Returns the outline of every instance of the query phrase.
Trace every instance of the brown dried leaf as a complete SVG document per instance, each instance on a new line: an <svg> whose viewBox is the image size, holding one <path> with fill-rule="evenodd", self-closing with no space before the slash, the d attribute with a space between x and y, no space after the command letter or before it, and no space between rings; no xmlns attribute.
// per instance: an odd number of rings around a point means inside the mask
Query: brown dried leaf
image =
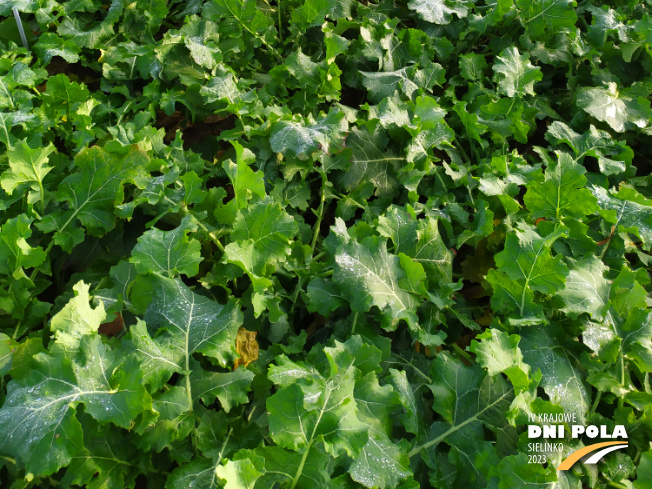
<svg viewBox="0 0 652 489"><path fill-rule="evenodd" d="M236 350L240 357L235 360L234 366L234 370L238 368L238 366L243 365L246 367L252 362L259 358L259 346L256 340L257 332L255 331L248 331L243 327L239 327L236 338Z"/></svg>

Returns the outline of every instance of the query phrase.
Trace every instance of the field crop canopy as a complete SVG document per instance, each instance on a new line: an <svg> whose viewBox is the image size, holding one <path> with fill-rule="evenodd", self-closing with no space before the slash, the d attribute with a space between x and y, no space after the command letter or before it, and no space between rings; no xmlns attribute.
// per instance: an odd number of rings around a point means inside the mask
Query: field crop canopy
<svg viewBox="0 0 652 489"><path fill-rule="evenodd" d="M0 486L8 488L173 489L515 489L652 489L652 108L652 0L537 0L0 0Z"/></svg>

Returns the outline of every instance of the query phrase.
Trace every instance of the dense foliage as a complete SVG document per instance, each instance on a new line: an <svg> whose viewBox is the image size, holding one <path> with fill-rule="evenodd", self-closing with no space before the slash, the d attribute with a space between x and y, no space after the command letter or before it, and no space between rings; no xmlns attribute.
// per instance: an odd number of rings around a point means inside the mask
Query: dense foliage
<svg viewBox="0 0 652 489"><path fill-rule="evenodd" d="M177 488L556 488L652 488L652 314L649 301L652 234L652 109L652 3L629 0L408 0L277 0L133 0L0 0L0 480L4 487ZM528 463L527 416L572 413L580 424L626 425L630 445L594 465L577 464L565 473L554 469L567 454L596 440L566 438L563 453L545 452L546 463ZM31 46L22 47L11 8L20 9Z"/></svg>

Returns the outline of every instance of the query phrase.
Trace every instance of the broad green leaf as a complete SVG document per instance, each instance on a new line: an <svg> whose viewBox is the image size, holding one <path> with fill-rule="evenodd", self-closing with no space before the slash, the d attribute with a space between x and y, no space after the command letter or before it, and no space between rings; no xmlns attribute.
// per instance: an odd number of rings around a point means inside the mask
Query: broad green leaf
<svg viewBox="0 0 652 489"><path fill-rule="evenodd" d="M183 464L174 469L171 474L167 477L165 489L215 489L219 487L219 483L215 471L216 467L212 460L199 456L194 458L188 463Z"/></svg>
<svg viewBox="0 0 652 489"><path fill-rule="evenodd" d="M317 312L326 317L332 312L347 303L347 297L334 282L317 277L310 282L307 287L307 293L309 301L307 306L309 310Z"/></svg>
<svg viewBox="0 0 652 489"><path fill-rule="evenodd" d="M549 463L547 469L538 464L528 464L528 454L521 453L503 458L497 466L491 468L491 473L497 477L499 481L497 487L500 489L510 489L514 487L526 487L529 489L548 489L557 485L557 473L554 469L553 465Z"/></svg>
<svg viewBox="0 0 652 489"><path fill-rule="evenodd" d="M99 48L102 42L108 37L114 34L113 22L107 17L104 22L96 23L89 28L88 23L80 18L65 18L58 27L57 32L65 39L69 39L79 46L85 48ZM121 4L116 10L122 10Z"/></svg>
<svg viewBox="0 0 652 489"><path fill-rule="evenodd" d="M213 103L217 101L224 101L228 104L232 104L241 98L242 94L237 84L236 76L231 71L221 68L216 75L212 77L210 81L205 86L200 89L200 93L206 102L207 103Z"/></svg>
<svg viewBox="0 0 652 489"><path fill-rule="evenodd" d="M420 18L428 22L438 24L449 24L452 20L452 14L454 14L459 18L463 18L467 16L468 10L467 2L458 0L409 0L408 7L412 10L416 11Z"/></svg>
<svg viewBox="0 0 652 489"><path fill-rule="evenodd" d="M615 82L609 82L607 88L595 87L588 88L584 87L579 89L576 96L577 105L598 120L605 122L613 129L618 132L623 132L627 129L642 129L648 127L652 118L652 111L649 98L650 91L639 83L635 84L628 88L620 89Z"/></svg>
<svg viewBox="0 0 652 489"><path fill-rule="evenodd" d="M45 232L56 231L55 242L69 253L83 234L79 228L75 228L75 220L79 221L91 235L103 235L115 225L114 205L122 201L124 183L133 181L141 174L148 160L147 156L136 148L126 152L112 154L96 146L79 153L75 160L78 171L67 177L63 180L57 192L57 200L68 202L69 210L54 215L50 214L39 227Z"/></svg>
<svg viewBox="0 0 652 489"><path fill-rule="evenodd" d="M332 459L317 444L311 446L309 450L303 454L289 451L277 446L267 446L256 448L255 453L265 459L265 474L258 479L256 488L260 489L280 485L281 487L295 485L295 489L329 489L331 485L330 473L333 469Z"/></svg>
<svg viewBox="0 0 652 489"><path fill-rule="evenodd" d="M534 291L550 294L554 293L562 288L569 271L560 255L553 257L551 253L551 248L555 240L566 235L564 229L559 229L544 238L538 235L534 230L525 227L507 235L504 250L495 255L495 261L500 271L504 272L511 280L521 282Z"/></svg>
<svg viewBox="0 0 652 489"><path fill-rule="evenodd" d="M537 81L541 81L543 76L540 68L532 65L529 61L529 56L526 54L521 55L516 47L511 47L502 51L497 58L497 62L491 67L496 73L493 79L498 81L498 92L509 97L524 97L527 95L537 95L534 91L534 85Z"/></svg>
<svg viewBox="0 0 652 489"><path fill-rule="evenodd" d="M6 220L0 229L0 273L10 276L24 268L31 268L36 267L43 263L47 257L41 247L31 247L27 241L30 237L32 233L31 226L32 219L28 218L25 214L21 214L16 217Z"/></svg>
<svg viewBox="0 0 652 489"><path fill-rule="evenodd" d="M273 126L270 141L271 149L278 153L287 153L300 158L307 158L310 154L319 149L329 154L331 149L340 147L344 139L344 133L348 126L343 112L333 108L325 117L321 117L318 121L308 119L306 124L290 121L280 121Z"/></svg>
<svg viewBox="0 0 652 489"><path fill-rule="evenodd" d="M189 171L181 176L180 179L183 183L185 192L184 201L187 204L201 204L207 197L205 189L202 188L203 182L201 178L193 171Z"/></svg>
<svg viewBox="0 0 652 489"><path fill-rule="evenodd" d="M80 419L84 433L83 446L79 454L75 455L66 470L62 482L65 486L77 485L93 489L123 489L134 484L138 473L135 469L136 463L143 456L131 443L127 432L114 429L109 425L100 426L87 415Z"/></svg>
<svg viewBox="0 0 652 489"><path fill-rule="evenodd" d="M368 488L377 488L381 489L397 487L400 482L412 475L405 448L394 444L386 435L375 433L369 436L368 442L362 449L362 453L349 468L349 472L353 480Z"/></svg>
<svg viewBox="0 0 652 489"><path fill-rule="evenodd" d="M48 79L46 91L44 95L44 102L51 117L56 118L63 116L68 116L78 110L82 103L87 101L90 96L88 89L83 85L73 82L64 74L59 74Z"/></svg>
<svg viewBox="0 0 652 489"><path fill-rule="evenodd" d="M215 470L215 474L220 478L226 481L224 489L253 489L258 478L264 473L265 461L262 457L252 452L239 451L240 457L227 461L225 465L218 465Z"/></svg>
<svg viewBox="0 0 652 489"><path fill-rule="evenodd" d="M462 55L459 59L460 73L464 79L472 81L477 80L482 80L484 69L488 66L483 55L472 53Z"/></svg>
<svg viewBox="0 0 652 489"><path fill-rule="evenodd" d="M252 270L254 274L263 276L268 274L267 268L285 262L290 252L290 246L294 237L298 231L298 226L296 222L278 203L274 203L269 200L264 200L239 211L238 211L231 236L233 242L253 242L253 247L251 259ZM227 260L231 261L231 255L226 253Z"/></svg>
<svg viewBox="0 0 652 489"><path fill-rule="evenodd" d="M437 449L442 442L450 447L449 456L455 465L451 465L446 477L458 482L466 482L469 487L482 487L483 481L475 463L476 457L485 452L484 457L491 457L493 452L484 440L484 427L495 431L507 428L505 413L513 397L513 392L506 381L499 376L491 377L484 374L479 366L469 367L441 352L432 363L430 375L432 382L429 386L434 396L433 408L446 420L433 423L427 436L422 438L409 453L410 458L420 454L432 469L437 457ZM448 481L449 487L455 487L455 482Z"/></svg>
<svg viewBox="0 0 652 489"><path fill-rule="evenodd" d="M607 267L598 257L592 256L579 261L573 262L565 283L565 288L556 294L564 300L564 306L560 309L568 314L576 315L587 313L596 320L603 320L608 309L609 293L610 286L604 276Z"/></svg>
<svg viewBox="0 0 652 489"><path fill-rule="evenodd" d="M147 330L147 325L140 319L136 324L131 326L126 340L123 344L127 355L132 354L140 360L140 364L139 369L142 375L142 379L143 383L150 386L154 389L158 389L169 380L173 374L182 370L178 360L178 355L175 348L166 342L159 339L154 340Z"/></svg>
<svg viewBox="0 0 652 489"><path fill-rule="evenodd" d="M382 196L393 193L398 185L396 175L400 161L405 161L404 157L398 156L385 148L389 140L384 131L378 129L372 132L365 130L353 128L345 143L347 147L340 155L343 165L347 171L338 180L347 191L352 192L361 189L370 182L373 186L377 195Z"/></svg>
<svg viewBox="0 0 652 489"><path fill-rule="evenodd" d="M12 339L4 333L0 333L0 375L4 375L11 369L12 365L12 354L15 349L14 343Z"/></svg>
<svg viewBox="0 0 652 489"><path fill-rule="evenodd" d="M646 198L633 188L624 185L618 192L613 192L601 187L592 186L591 191L597 199L598 206L602 209L601 215L618 230L632 233L641 239L643 249L649 250L652 245L652 200Z"/></svg>
<svg viewBox="0 0 652 489"><path fill-rule="evenodd" d="M28 184L32 191L29 200L32 203L45 199L43 187L43 181L45 177L53 168L47 165L49 160L48 156L55 150L54 146L51 144L43 148L32 150L25 140L19 143L19 144L8 150L9 165L10 169L4 172L1 176L1 186L10 196L20 184Z"/></svg>
<svg viewBox="0 0 652 489"><path fill-rule="evenodd" d="M542 379L540 385L545 391L552 403L561 406L565 413L575 415L579 424L584 423L589 405L589 396L584 385L581 373L578 368L574 365L575 361L571 353L550 336L549 332L541 328L528 328L522 330L520 346L525 362L530 366L533 371L540 369L542 374Z"/></svg>
<svg viewBox="0 0 652 489"><path fill-rule="evenodd" d="M401 266L398 256L387 253L385 242L372 237L366 238L361 244L350 238L345 229L337 232L337 245L334 256L336 264L333 280L342 287L356 291L349 299L352 309L356 312L366 312L373 306L377 306L383 314L383 327L389 330L395 329L399 321L403 319L413 326L418 322L415 311L418 302L415 296L400 286L399 281L407 275ZM344 226L344 223L338 220L337 226Z"/></svg>
<svg viewBox="0 0 652 489"><path fill-rule="evenodd" d="M298 451L308 451L316 440L321 439L333 454L347 453L353 457L357 456L367 440L367 426L358 419L353 394L353 367L351 367L335 379L330 379L320 382L320 390L310 397L309 404L305 399L306 395L299 384L295 383L280 390L267 400L267 405L270 433L272 438L279 446Z"/></svg>
<svg viewBox="0 0 652 489"><path fill-rule="evenodd" d="M230 142L234 147L236 154L236 162L228 160L222 165L232 184L234 192L234 198L220 208L214 211L217 219L228 224L232 224L235 219L238 210L247 207L249 201L255 195L262 198L266 196L263 174L259 171L254 171L250 166L255 160L255 155L248 149L242 147L237 141Z"/></svg>
<svg viewBox="0 0 652 489"><path fill-rule="evenodd" d="M225 412L230 412L233 407L247 402L248 398L247 393L250 389L250 385L254 377L254 373L244 368L238 368L232 372L206 372L197 364L190 376L190 380L193 396L193 401L197 403L200 398L206 406L213 403L215 398L219 399L221 405Z"/></svg>
<svg viewBox="0 0 652 489"><path fill-rule="evenodd" d="M48 475L71 463L72 457L83 454L82 428L76 417L76 406L82 402L86 412L102 423L110 422L127 429L137 415L148 408L149 398L137 373L137 364L130 363L122 369L119 358L102 344L98 336L84 336L79 345L79 353L72 362L60 355L40 353L35 356L32 371L24 379L11 381L8 386L7 397L0 411L0 452L15 458L29 472L35 475Z"/></svg>
<svg viewBox="0 0 652 489"><path fill-rule="evenodd" d="M644 489L648 484L652 483L652 451L648 450L647 452L643 453L640 463L637 470L637 477L634 486L637 489Z"/></svg>
<svg viewBox="0 0 652 489"><path fill-rule="evenodd" d="M82 281L79 281L73 288L75 295L51 320L51 328L54 333L55 342L66 352L67 356L76 353L83 338L97 333L99 326L104 320L106 316L104 308L102 304L93 309L90 304L89 290L90 286Z"/></svg>
<svg viewBox="0 0 652 489"><path fill-rule="evenodd" d="M166 278L152 276L149 280L153 289L150 303L146 311L144 319L150 331L155 332L160 330L166 333L155 335L155 342L173 352L177 363L188 372L192 355L196 352L215 358L223 367L236 358L235 345L235 338L242 321L242 314L235 300L231 297L224 305L220 304L194 292L178 279L174 280Z"/></svg>
<svg viewBox="0 0 652 489"><path fill-rule="evenodd" d="M55 56L60 57L69 63L76 63L79 59L79 55L81 52L81 48L74 41L64 39L54 33L47 32L42 34L39 38L37 43L34 45L34 49L47 65Z"/></svg>
<svg viewBox="0 0 652 489"><path fill-rule="evenodd" d="M572 30L577 22L577 16L575 12L573 0L517 0L516 4L519 10L519 14L522 23L526 28L532 40L541 40L547 37L551 37L554 33L565 30Z"/></svg>
<svg viewBox="0 0 652 489"><path fill-rule="evenodd" d="M452 254L446 247L439 233L436 219L429 217L417 220L412 217L406 212L393 205L379 220L378 230L380 234L391 239L394 245L395 254L404 253L414 261L422 265L432 285L436 286L443 281L447 283L452 280Z"/></svg>
<svg viewBox="0 0 652 489"><path fill-rule="evenodd" d="M574 217L580 219L598 210L596 199L587 188L583 188L586 186L585 169L574 161L568 154L562 152L556 162L554 161L546 170L544 183L530 183L524 198L525 204L532 212L535 217L544 217L558 220L564 216Z"/></svg>
<svg viewBox="0 0 652 489"><path fill-rule="evenodd" d="M134 248L130 261L135 264L136 270L143 275L152 272L165 275L171 278L179 274L183 274L189 277L197 276L199 264L202 260L200 251L201 245L199 241L188 237L188 233L196 231L197 225L191 221L190 216L186 216L175 230L163 231L156 229L152 229L146 232L138 238L138 242Z"/></svg>
<svg viewBox="0 0 652 489"><path fill-rule="evenodd" d="M471 344L470 351L476 354L478 363L483 367L487 369L488 374L492 376L503 373L509 378L513 385L516 393L523 391L528 388L530 367L523 362L523 356L518 345L520 340L519 335L511 335L493 328L490 328L477 337L480 341L473 340Z"/></svg>
<svg viewBox="0 0 652 489"><path fill-rule="evenodd" d="M581 161L586 156L597 158L601 173L608 175L614 175L624 172L627 164L631 164L634 154L624 141L616 141L607 131L598 130L592 124L587 132L582 135L574 131L561 121L554 121L548 128L545 138L553 144L565 143L574 151L577 161Z"/></svg>
<svg viewBox="0 0 652 489"><path fill-rule="evenodd" d="M383 99L390 96L397 90L412 100L414 92L421 90L430 90L436 85L442 85L445 80L445 70L440 64L431 62L421 69L414 67L406 67L394 71L376 72L361 72L362 78L362 83L369 91L370 100L374 102L379 102Z"/></svg>

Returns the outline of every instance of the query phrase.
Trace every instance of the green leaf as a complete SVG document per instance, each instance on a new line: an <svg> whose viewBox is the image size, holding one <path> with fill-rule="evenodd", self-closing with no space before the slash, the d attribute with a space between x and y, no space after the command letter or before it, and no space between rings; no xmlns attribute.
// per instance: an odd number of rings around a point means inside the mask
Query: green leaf
<svg viewBox="0 0 652 489"><path fill-rule="evenodd" d="M51 117L56 118L69 115L79 109L82 103L88 100L90 96L88 89L83 85L73 82L64 74L59 74L48 79L46 89L43 98L44 102Z"/></svg>
<svg viewBox="0 0 652 489"><path fill-rule="evenodd" d="M650 91L644 87L640 83L636 83L629 88L619 89L615 82L609 82L607 88L593 87L579 89L576 96L576 102L579 107L600 121L606 122L613 129L618 132L623 132L627 129L642 129L648 127L652 118L652 111L649 98Z"/></svg>
<svg viewBox="0 0 652 489"><path fill-rule="evenodd" d="M366 184L371 183L377 195L381 196L393 193L398 185L396 175L400 161L406 160L385 149L388 141L387 137L384 131L378 129L372 132L365 130L353 128L345 143L347 147L340 155L343 165L347 171L342 175L339 181L347 191L352 192L363 189Z"/></svg>
<svg viewBox="0 0 652 489"><path fill-rule="evenodd" d="M309 451L314 441L321 438L333 454L347 453L354 458L367 441L367 427L357 418L355 404L353 400L353 366L335 379L330 379L320 382L320 388L315 397L311 396L311 402L307 403L304 399L306 395L299 384L295 383L278 391L267 400L267 409L269 413L269 428L272 439L281 447L299 451Z"/></svg>
<svg viewBox="0 0 652 489"><path fill-rule="evenodd" d="M483 477L478 471L476 462L478 456L491 457L491 448L484 441L484 427L495 431L508 428L504 414L513 398L513 393L508 384L499 376L491 377L484 374L479 366L468 367L444 353L440 353L432 363L430 375L432 382L429 386L434 396L433 408L446 421L433 423L429 432L409 453L410 458L419 454L434 469L438 446L445 442L450 448L449 456L453 462L445 476L447 480L462 481L473 485L465 487L483 487ZM455 482L450 482L451 487L455 487Z"/></svg>
<svg viewBox="0 0 652 489"><path fill-rule="evenodd" d="M73 41L64 39L54 33L46 32L39 37L38 42L34 45L34 49L47 65L56 55L60 57L69 63L76 63L79 59L79 55L81 52L81 47Z"/></svg>
<svg viewBox="0 0 652 489"><path fill-rule="evenodd" d="M14 342L10 337L3 333L0 333L0 375L4 376L12 367L12 355L15 350Z"/></svg>
<svg viewBox="0 0 652 489"><path fill-rule="evenodd" d="M406 212L393 205L379 220L378 230L380 234L391 239L394 245L395 254L404 253L414 261L422 265L431 283L436 284L449 283L452 279L452 254L445 245L439 233L437 220L430 217L423 219L415 220Z"/></svg>
<svg viewBox="0 0 652 489"><path fill-rule="evenodd" d="M265 462L264 458L250 451L240 451L233 460L228 460L225 465L218 465L215 470L215 474L220 478L226 481L224 489L253 489L257 480L264 472Z"/></svg>
<svg viewBox="0 0 652 489"><path fill-rule="evenodd" d="M603 320L609 307L609 285L603 274L608 269L598 257L591 256L582 260L574 262L566 279L565 288L556 294L564 300L564 306L560 310L572 315L587 313L596 320Z"/></svg>
<svg viewBox="0 0 652 489"><path fill-rule="evenodd" d="M535 217L543 217L558 220L564 216L574 217L580 219L598 210L597 201L588 189L584 188L586 186L585 169L574 161L568 154L562 152L556 162L552 162L546 170L544 183L532 183L528 185L528 189L524 199L525 204L532 212Z"/></svg>
<svg viewBox="0 0 652 489"><path fill-rule="evenodd" d="M505 332L490 328L477 337L481 342L473 340L470 347L470 351L476 354L478 363L483 367L487 369L488 374L492 376L503 373L510 379L516 393L526 390L530 383L529 378L530 366L523 362L523 356L518 345L520 340L519 335L509 335Z"/></svg>
<svg viewBox="0 0 652 489"><path fill-rule="evenodd" d="M31 247L27 241L30 237L32 233L31 227L32 219L28 218L25 214L20 214L19 216L9 219L2 225L0 233L0 273L9 276L13 275L25 268L31 268L39 266L46 260L47 256L41 247Z"/></svg>
<svg viewBox="0 0 652 489"><path fill-rule="evenodd" d="M528 464L528 455L524 453L521 453L503 458L497 466L491 468L491 473L499 478L498 489L509 489L518 486L530 489L546 489L557 483L558 479L557 475L552 464L548 464L547 469L537 464Z"/></svg>
<svg viewBox="0 0 652 489"><path fill-rule="evenodd" d="M140 236L129 261L134 263L137 271L143 275L152 272L165 275L171 278L179 274L183 274L189 277L197 275L202 258L200 253L201 245L197 240L188 238L188 233L196 231L197 225L193 223L190 216L186 216L175 230L167 231L161 231L157 229L151 229Z"/></svg>
<svg viewBox="0 0 652 489"><path fill-rule="evenodd" d="M507 235L504 250L495 255L495 261L500 270L506 274L511 280L525 282L525 286L542 293L552 294L563 287L568 273L568 269L560 255L552 257L550 250L555 240L565 235L565 231L560 228L544 238L538 235L533 229L523 228Z"/></svg>
<svg viewBox="0 0 652 489"><path fill-rule="evenodd" d="M580 371L575 367L572 354L549 335L545 329L529 328L522 330L520 346L525 361L533 370L540 369L542 374L542 380L540 385L545 391L552 403L562 406L564 413L574 414L579 424L583 424L589 407L589 397L583 382Z"/></svg>
<svg viewBox="0 0 652 489"><path fill-rule="evenodd" d="M78 351L81 342L85 336L90 336L97 333L99 326L104 320L106 316L104 308L102 304L94 309L90 306L89 285L80 280L73 288L75 295L51 320L51 328L54 333L55 342L69 355L73 354Z"/></svg>
<svg viewBox="0 0 652 489"><path fill-rule="evenodd" d="M80 419L84 434L84 444L80 453L74 456L70 464L66 469L62 482L66 486L77 485L93 489L121 489L133 485L138 474L134 469L141 455L131 443L127 433L120 430L112 429L110 425L99 426L90 416L84 416Z"/></svg>
<svg viewBox="0 0 652 489"><path fill-rule="evenodd" d="M344 133L348 126L343 112L337 109L331 109L327 115L316 121L309 118L306 125L291 121L280 121L273 126L270 141L271 149L278 153L286 153L304 159L319 148L328 154L331 150L331 146L340 147L344 138Z"/></svg>
<svg viewBox="0 0 652 489"><path fill-rule="evenodd" d="M223 165L223 167L232 184L234 193L234 198L222 207L215 210L215 215L218 220L230 224L234 222L238 210L247 207L249 201L255 195L262 198L266 196L263 174L259 171L254 171L250 166L255 160L255 156L251 150L242 147L238 142L232 141L236 154L236 163L228 159Z"/></svg>
<svg viewBox="0 0 652 489"><path fill-rule="evenodd" d="M643 249L649 250L652 245L652 201L646 198L633 188L624 185L618 192L613 192L601 187L592 186L591 191L597 199L598 206L602 209L601 213L605 219L621 232L623 231L633 233L641 239Z"/></svg>
<svg viewBox="0 0 652 489"><path fill-rule="evenodd" d="M362 449L362 453L349 468L349 472L353 480L368 488L377 488L381 489L397 487L399 483L412 475L405 447L400 447L395 444L384 434L375 433L369 436L368 442Z"/></svg>
<svg viewBox="0 0 652 489"><path fill-rule="evenodd" d="M192 204L199 204L203 202L207 196L206 191L202 188L203 182L201 178L193 171L189 171L181 176L180 179L183 183L185 192L184 201L187 205Z"/></svg>
<svg viewBox="0 0 652 489"><path fill-rule="evenodd" d="M337 246L334 257L336 264L333 280L345 289L357 291L348 299L354 312L366 312L373 306L377 306L383 314L382 323L385 329L394 330L402 318L414 327L418 321L415 311L418 302L415 296L400 286L399 281L407 275L401 266L398 256L388 254L385 242L373 237L365 238L361 244L349 238L342 221L338 219L333 231L337 233Z"/></svg>
<svg viewBox="0 0 652 489"><path fill-rule="evenodd" d="M327 281L322 278L318 277L310 281L306 291L309 299L308 305L308 309L317 312L326 318L329 314L347 303L347 297L339 288L336 284L331 281Z"/></svg>
<svg viewBox="0 0 652 489"><path fill-rule="evenodd" d="M537 95L534 91L534 85L537 81L541 81L543 76L540 68L532 65L527 54L521 55L516 47L511 47L502 51L496 59L499 60L491 67L496 73L494 80L498 81L498 92L509 97L524 97L527 95Z"/></svg>
<svg viewBox="0 0 652 489"><path fill-rule="evenodd" d="M20 184L28 184L32 192L28 200L32 203L40 201L45 199L43 184L44 177L53 169L47 165L49 159L48 157L55 149L51 143L46 147L33 150L30 148L26 141L22 141L7 151L9 162L9 170L5 171L1 176L1 186L10 196Z"/></svg>
<svg viewBox="0 0 652 489"><path fill-rule="evenodd" d="M409 0L408 7L412 10L416 11L420 18L428 22L436 24L449 24L452 20L452 14L455 14L460 19L466 17L468 12L467 2L458 0Z"/></svg>
<svg viewBox="0 0 652 489"><path fill-rule="evenodd" d="M103 235L115 225L114 205L122 201L124 183L133 182L140 175L148 160L147 156L136 148L118 153L110 153L95 146L79 153L74 162L79 170L63 180L57 192L57 200L69 203L69 210L49 215L38 227L45 232L56 231L55 242L68 252L83 238L83 231L75 226L75 220L79 221L91 235Z"/></svg>
<svg viewBox="0 0 652 489"><path fill-rule="evenodd" d="M127 339L123 344L127 355L133 355L140 360L140 364L139 369L142 375L142 379L143 383L150 386L154 389L158 389L169 380L174 373L182 371L178 359L178 355L175 348L167 344L164 340L152 338L147 330L147 325L142 320L138 320L138 322L130 327Z"/></svg>
<svg viewBox="0 0 652 489"><path fill-rule="evenodd" d="M234 74L228 70L220 67L217 72L204 87L199 90L206 103L213 103L219 101L223 101L229 104L233 104L241 98L242 94L239 88Z"/></svg>
<svg viewBox="0 0 652 489"><path fill-rule="evenodd" d="M519 10L519 14L522 23L526 28L532 40L541 40L551 36L559 31L570 30L574 29L577 18L573 5L576 3L572 0L517 0L516 4Z"/></svg>
<svg viewBox="0 0 652 489"><path fill-rule="evenodd" d="M193 401L197 402L200 398L206 406L212 404L216 398L219 399L221 405L225 412L230 412L235 406L248 402L248 398L247 393L250 389L250 385L254 377L254 373L244 368L238 368L233 372L222 373L220 372L206 372L197 365L190 376L191 387L193 394Z"/></svg>
<svg viewBox="0 0 652 489"><path fill-rule="evenodd" d="M213 301L192 291L178 279L174 280L155 276L151 276L145 285L153 287L151 302L147 308L144 319L150 331L154 332L159 330L166 333L155 335L155 342L167 348L174 353L176 362L189 371L192 354L198 352L216 359L223 367L238 356L235 351L235 338L242 321L242 314L235 300L231 298L223 305Z"/></svg>
<svg viewBox="0 0 652 489"><path fill-rule="evenodd" d="M166 489L185 489L189 488L198 489L216 489L218 486L218 481L216 480L215 465L212 460L201 457L196 457L189 462L178 466L167 478L165 486Z"/></svg>
<svg viewBox="0 0 652 489"><path fill-rule="evenodd" d="M421 90L430 90L436 85L442 85L445 80L445 70L440 64L430 62L421 69L412 66L393 71L377 72L361 72L362 78L362 83L369 91L369 97L372 102L379 102L383 99L390 96L397 90L409 98L412 99L415 92Z"/></svg>
<svg viewBox="0 0 652 489"><path fill-rule="evenodd" d="M127 429L137 414L148 408L149 398L137 374L137 365L131 364L124 370L120 366L119 359L101 343L98 336L84 336L79 345L79 353L73 361L57 356L40 353L35 356L33 368L26 378L11 381L8 386L7 397L0 412L0 452L15 458L29 472L35 475L48 475L69 464L74 456L81 455L83 445L81 426L75 414L77 405L83 402L86 412L102 423L110 422Z"/></svg>
<svg viewBox="0 0 652 489"><path fill-rule="evenodd" d="M637 469L637 477L634 486L637 489L644 489L648 484L652 483L652 451L648 450L648 451L642 454L641 460L639 465Z"/></svg>
<svg viewBox="0 0 652 489"><path fill-rule="evenodd" d="M592 124L587 132L582 135L577 133L561 121L554 121L548 128L545 138L553 144L565 143L575 152L577 162L581 161L586 156L597 158L601 173L608 175L614 175L624 172L629 164L631 164L634 154L624 141L616 141L607 131L598 130Z"/></svg>
<svg viewBox="0 0 652 489"><path fill-rule="evenodd" d="M483 55L472 53L463 54L459 59L460 73L462 77L469 81L482 80L484 69L488 66Z"/></svg>
<svg viewBox="0 0 652 489"><path fill-rule="evenodd" d="M284 262L289 255L292 238L298 233L298 226L294 219L282 209L280 205L269 200L264 200L238 212L233 228L231 239L235 242L246 243L252 242L250 269L244 267L244 271L263 276L268 274L267 267L272 267ZM236 248L231 244L226 247L226 261L237 264L241 262L234 254Z"/></svg>

